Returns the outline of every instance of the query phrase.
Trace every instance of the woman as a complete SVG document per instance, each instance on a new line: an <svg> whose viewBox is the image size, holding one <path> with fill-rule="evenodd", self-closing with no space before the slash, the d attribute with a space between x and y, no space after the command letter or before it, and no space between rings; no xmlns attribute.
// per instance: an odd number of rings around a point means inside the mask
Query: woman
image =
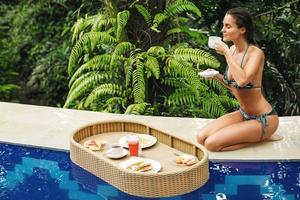
<svg viewBox="0 0 300 200"><path fill-rule="evenodd" d="M217 53L224 55L227 63L227 67L224 75L218 74L214 78L226 86L239 102L240 106L239 110L225 115L207 124L197 135L197 141L211 151L227 151L239 149L251 144L267 140L275 141L283 138L278 135L273 135L278 127L279 120L276 112L263 96L262 91L262 78L265 59L263 51L257 45L254 39L253 25L251 16L249 12L242 8L233 8L228 11L224 17L222 30L223 36L223 41L218 41L215 46ZM223 42L233 42L233 44L230 48Z"/></svg>

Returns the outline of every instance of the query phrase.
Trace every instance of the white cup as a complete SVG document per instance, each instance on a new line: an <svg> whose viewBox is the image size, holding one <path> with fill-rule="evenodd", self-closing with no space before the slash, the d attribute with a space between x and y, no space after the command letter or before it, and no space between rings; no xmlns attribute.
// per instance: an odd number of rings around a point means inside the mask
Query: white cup
<svg viewBox="0 0 300 200"><path fill-rule="evenodd" d="M208 44L209 48L215 49L216 45L217 42L222 40L222 38L217 36L209 36L208 40Z"/></svg>
<svg viewBox="0 0 300 200"><path fill-rule="evenodd" d="M111 149L109 151L110 155L114 156L115 157L122 155L123 151L123 147L117 144L113 144L111 147Z"/></svg>

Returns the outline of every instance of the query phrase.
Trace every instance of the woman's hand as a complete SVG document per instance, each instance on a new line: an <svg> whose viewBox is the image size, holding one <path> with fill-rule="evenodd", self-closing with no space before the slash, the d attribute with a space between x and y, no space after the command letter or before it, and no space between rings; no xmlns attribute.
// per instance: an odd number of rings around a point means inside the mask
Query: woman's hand
<svg viewBox="0 0 300 200"><path fill-rule="evenodd" d="M229 52L230 52L230 50L226 43L225 43L222 41L217 41L215 44L215 48L214 48L218 54L224 55Z"/></svg>

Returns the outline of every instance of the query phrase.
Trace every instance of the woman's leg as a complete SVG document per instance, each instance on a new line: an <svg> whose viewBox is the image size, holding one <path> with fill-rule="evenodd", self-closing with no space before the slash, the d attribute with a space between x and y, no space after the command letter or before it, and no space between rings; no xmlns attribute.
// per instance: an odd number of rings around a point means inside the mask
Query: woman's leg
<svg viewBox="0 0 300 200"><path fill-rule="evenodd" d="M262 127L260 122L256 120L247 120L249 121L244 121L230 125L218 130L216 133L211 135L206 139L204 144L207 149L211 151L226 151L239 149L254 143L260 142L262 131ZM276 130L278 126L278 116L267 116L269 123L265 130L266 134L264 135L263 139L269 138Z"/></svg>
<svg viewBox="0 0 300 200"><path fill-rule="evenodd" d="M208 123L202 128L201 129L197 135L197 142L203 145L204 145L206 139L210 136L215 133L219 130L223 128L231 125L235 123L238 123L243 121L243 119L239 111L234 111L234 112L226 114Z"/></svg>

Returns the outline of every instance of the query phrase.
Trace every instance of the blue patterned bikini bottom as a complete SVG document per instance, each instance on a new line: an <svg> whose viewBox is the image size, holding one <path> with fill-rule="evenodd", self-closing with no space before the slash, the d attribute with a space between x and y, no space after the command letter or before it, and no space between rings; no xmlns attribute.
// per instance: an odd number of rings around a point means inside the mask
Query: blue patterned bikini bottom
<svg viewBox="0 0 300 200"><path fill-rule="evenodd" d="M277 115L277 113L275 109L273 107L272 110L268 113L264 113L260 115L256 116L257 115L251 115L247 113L241 108L239 108L239 110L242 116L245 121L250 120L256 120L260 122L262 127L262 134L260 140L260 142L263 138L266 132L266 128L268 124L268 121L267 116L272 115Z"/></svg>

